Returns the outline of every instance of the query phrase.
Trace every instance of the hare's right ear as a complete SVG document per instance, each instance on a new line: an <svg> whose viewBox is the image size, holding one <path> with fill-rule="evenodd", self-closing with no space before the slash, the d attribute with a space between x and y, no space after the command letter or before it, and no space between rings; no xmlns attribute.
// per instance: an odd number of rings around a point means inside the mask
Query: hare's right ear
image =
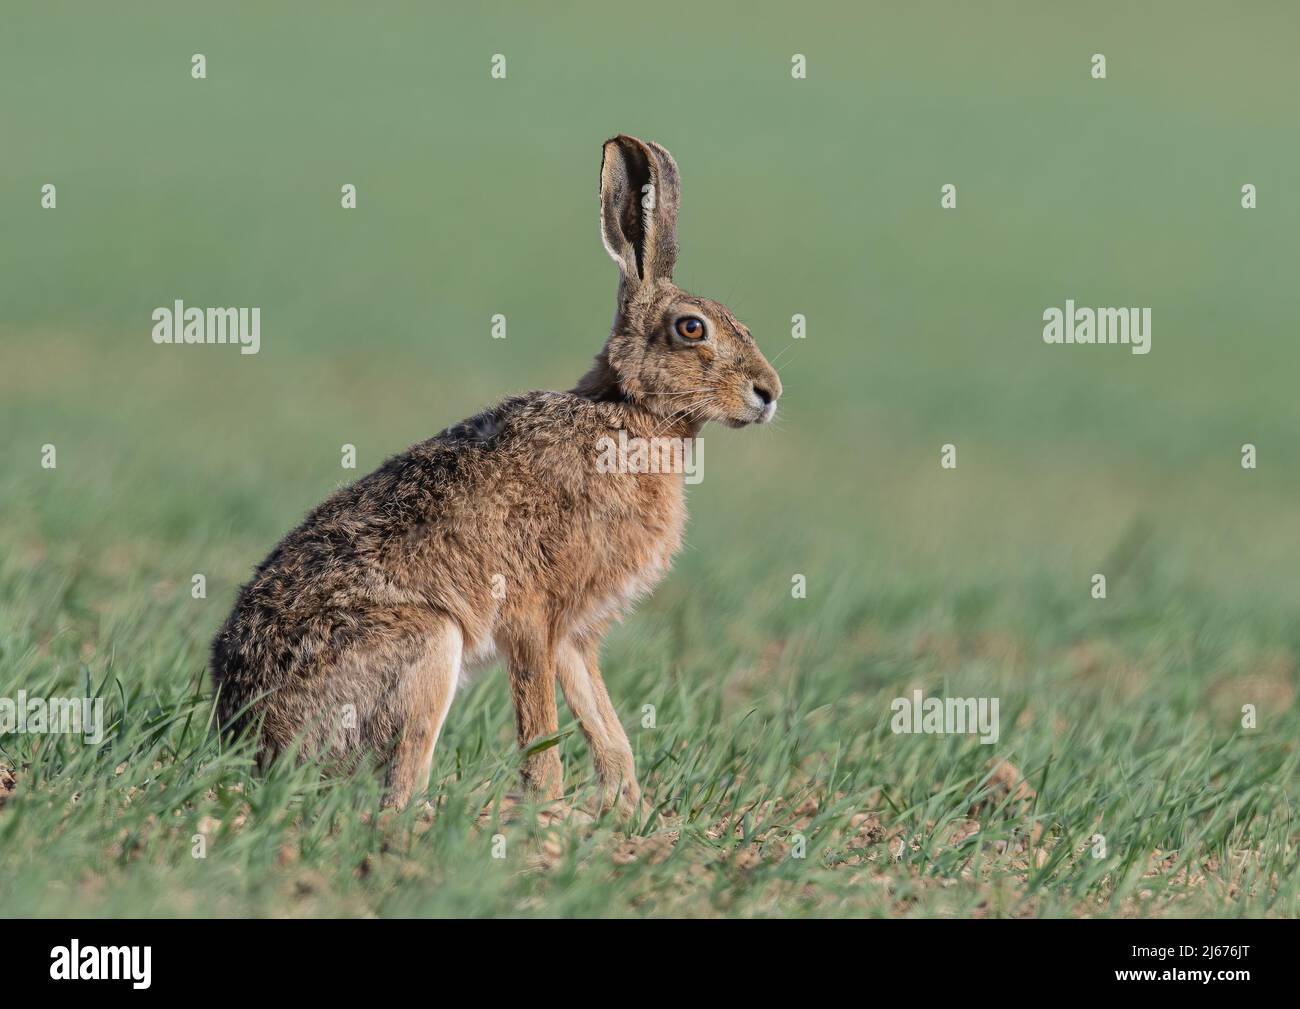
<svg viewBox="0 0 1300 1009"><path fill-rule="evenodd" d="M660 279L671 280L677 254L676 220L680 186L676 166L670 154L658 145L621 134L605 143L601 171L600 195L602 240L611 257L618 263L628 291L633 292L645 283Z"/></svg>

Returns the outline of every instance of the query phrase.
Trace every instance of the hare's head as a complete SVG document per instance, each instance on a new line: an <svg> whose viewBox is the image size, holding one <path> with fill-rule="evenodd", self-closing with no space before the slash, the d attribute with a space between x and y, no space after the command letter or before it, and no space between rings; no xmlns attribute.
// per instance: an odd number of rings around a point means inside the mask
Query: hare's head
<svg viewBox="0 0 1300 1009"><path fill-rule="evenodd" d="M596 365L608 389L665 418L677 418L695 426L714 419L734 427L771 420L782 388L777 373L761 353L746 327L721 303L684 292L671 281L677 255L676 224L680 187L676 164L667 149L622 134L604 144L600 184L600 219L603 244L620 269L618 308L610 337Z"/></svg>

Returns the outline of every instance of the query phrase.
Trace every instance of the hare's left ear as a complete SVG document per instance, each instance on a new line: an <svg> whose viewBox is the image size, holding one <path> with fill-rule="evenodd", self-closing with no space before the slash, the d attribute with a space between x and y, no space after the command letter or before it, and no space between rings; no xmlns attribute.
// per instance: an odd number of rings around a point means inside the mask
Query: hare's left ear
<svg viewBox="0 0 1300 1009"><path fill-rule="evenodd" d="M671 280L677 254L676 223L680 186L676 165L668 151L659 145L621 134L605 143L601 172L600 195L602 240L611 257L618 263L628 289L633 292L644 283L660 279Z"/></svg>

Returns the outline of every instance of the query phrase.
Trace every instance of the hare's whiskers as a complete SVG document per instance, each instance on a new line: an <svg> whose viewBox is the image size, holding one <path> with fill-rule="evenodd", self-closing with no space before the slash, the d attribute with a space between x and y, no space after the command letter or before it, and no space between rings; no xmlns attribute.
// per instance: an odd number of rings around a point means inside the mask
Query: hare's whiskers
<svg viewBox="0 0 1300 1009"><path fill-rule="evenodd" d="M768 363L778 374L780 377L780 372L777 363L780 359L782 355L790 350L796 345L790 344L775 355Z"/></svg>
<svg viewBox="0 0 1300 1009"><path fill-rule="evenodd" d="M774 357L769 360L769 364L773 364L797 345L791 342L781 349Z"/></svg>
<svg viewBox="0 0 1300 1009"><path fill-rule="evenodd" d="M713 404L711 400L703 399L687 406L670 414L651 436L656 437L669 428L679 422L685 422L689 423L693 421L692 414L698 415Z"/></svg>

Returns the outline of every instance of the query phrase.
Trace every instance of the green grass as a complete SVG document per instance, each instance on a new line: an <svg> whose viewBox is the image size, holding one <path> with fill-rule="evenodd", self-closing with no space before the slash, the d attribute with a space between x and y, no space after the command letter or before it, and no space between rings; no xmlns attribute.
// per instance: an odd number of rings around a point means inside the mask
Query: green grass
<svg viewBox="0 0 1300 1009"><path fill-rule="evenodd" d="M1296 12L1281 2L1223 14L1216 5L1153 3L1066 13L1049 5L772 7L744 14L681 4L676 42L640 45L639 14L574 5L535 21L504 5L434 16L413 5L361 16L318 5L271 14L17 5L0 34L0 88L26 98L6 105L0 180L0 697L90 694L104 698L112 730L97 747L61 736L0 735L0 913L8 915L1296 915L1300 672L1300 467L1292 274L1300 257L1300 209L1293 188ZM491 813L516 788L513 719L500 669L458 695L434 760L435 812L379 817L375 779L321 780L311 767L254 777L246 746L222 750L212 730L205 648L253 564L340 480L339 446L357 445L360 472L511 391L569 386L601 343L613 306L614 271L596 237L595 189L600 140L619 129L662 141L676 154L684 180L681 283L733 306L781 369L787 392L773 429L707 432L706 480L690 492L691 526L673 574L608 641L602 663L656 816L632 827ZM1044 346L1040 312L1065 300L1153 306L1153 353ZM174 300L262 307L262 353L153 346L148 313ZM999 742L890 732L890 701L912 692L1000 698ZM593 794L583 740L562 709L560 748L574 802ZM338 210L341 183L359 185L359 210ZM209 80L189 80L190 53L209 55ZM790 53L809 55L809 80L789 80ZM959 210L937 209L942 183L959 185ZM1091 53L1107 53L1109 80L1087 78ZM1260 210L1238 208L1245 181L1259 185ZM59 185L58 210L37 208L44 182ZM1239 468L1241 443L1259 445L1259 469ZM487 78L493 52L508 55L507 81ZM958 470L939 469L942 443L958 445ZM808 315L808 340L788 338L793 313ZM494 312L508 315L508 340L489 338ZM1108 599L1090 598L1093 573L1108 574ZM57 446L57 469L40 468L44 444ZM1004 784L1009 764L1029 790Z"/></svg>

